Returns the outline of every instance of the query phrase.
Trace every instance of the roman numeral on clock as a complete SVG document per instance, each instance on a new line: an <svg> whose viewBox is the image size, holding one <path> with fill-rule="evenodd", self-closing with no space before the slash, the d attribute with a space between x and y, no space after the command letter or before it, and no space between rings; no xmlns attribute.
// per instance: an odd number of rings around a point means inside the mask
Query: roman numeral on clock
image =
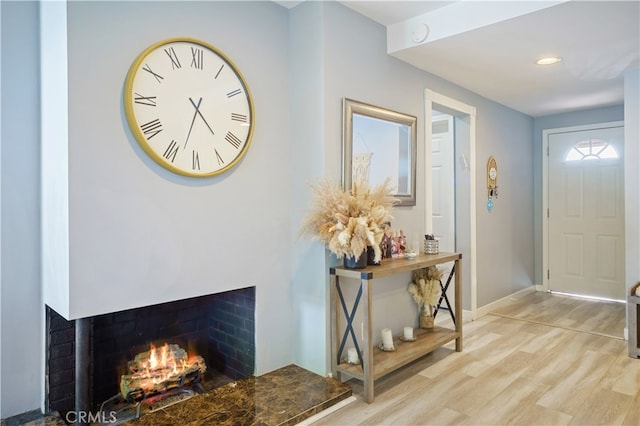
<svg viewBox="0 0 640 426"><path fill-rule="evenodd" d="M156 105L156 96L144 96L138 93L134 93L134 101L139 104L144 105L155 107Z"/></svg>
<svg viewBox="0 0 640 426"><path fill-rule="evenodd" d="M162 131L162 125L158 118L147 123L141 125L140 127L143 133L147 138L149 140Z"/></svg>
<svg viewBox="0 0 640 426"><path fill-rule="evenodd" d="M217 79L222 71L225 65L223 63L217 72L214 77L214 79Z"/></svg>
<svg viewBox="0 0 640 426"><path fill-rule="evenodd" d="M239 94L242 93L241 89L237 89L235 90L230 92L225 95L229 98L230 98Z"/></svg>
<svg viewBox="0 0 640 426"><path fill-rule="evenodd" d="M193 152L192 150L192 169L195 170L200 170L200 165L198 152L194 150Z"/></svg>
<svg viewBox="0 0 640 426"><path fill-rule="evenodd" d="M164 79L164 77L156 73L150 68L148 64L145 64L142 69L147 72L154 76L158 83L162 83L162 81L160 81Z"/></svg>
<svg viewBox="0 0 640 426"><path fill-rule="evenodd" d="M171 161L173 163L175 160L179 147L176 141L172 140L168 147L166 149L163 155L164 158Z"/></svg>
<svg viewBox="0 0 640 426"><path fill-rule="evenodd" d="M167 49L164 49L165 52L169 57L171 61L172 68L174 71L177 67L179 69L181 68L181 64L173 47L171 47Z"/></svg>
<svg viewBox="0 0 640 426"><path fill-rule="evenodd" d="M224 164L224 161L217 150L214 148L215 155L218 162L218 165L220 165Z"/></svg>
<svg viewBox="0 0 640 426"><path fill-rule="evenodd" d="M231 114L231 120L236 121L247 123L247 116L242 114L232 113Z"/></svg>
<svg viewBox="0 0 640 426"><path fill-rule="evenodd" d="M229 131L225 137L225 141L226 140L236 148L239 148L242 142L239 138L232 133L230 132Z"/></svg>
<svg viewBox="0 0 640 426"><path fill-rule="evenodd" d="M191 67L202 70L203 68L203 50L198 48L191 47L191 52L192 56Z"/></svg>

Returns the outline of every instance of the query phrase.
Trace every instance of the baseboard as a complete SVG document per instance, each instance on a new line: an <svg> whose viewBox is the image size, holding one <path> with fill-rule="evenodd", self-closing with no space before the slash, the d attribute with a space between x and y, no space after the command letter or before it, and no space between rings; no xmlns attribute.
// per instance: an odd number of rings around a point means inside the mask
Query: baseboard
<svg viewBox="0 0 640 426"><path fill-rule="evenodd" d="M537 285L534 285L518 291L495 301L481 307L476 310L476 319L488 314L494 310L504 306L510 303L513 299L517 299L522 297L532 292L537 291Z"/></svg>
<svg viewBox="0 0 640 426"><path fill-rule="evenodd" d="M545 286L541 284L535 284L534 286L536 291L547 291L547 287L546 289Z"/></svg>
<svg viewBox="0 0 640 426"><path fill-rule="evenodd" d="M628 341L629 339L629 331L628 327L625 327L624 329L623 336L625 341Z"/></svg>
<svg viewBox="0 0 640 426"><path fill-rule="evenodd" d="M355 396L351 396L343 400L316 414L304 420L295 426L308 426L319 420L324 417L353 402L357 400Z"/></svg>
<svg viewBox="0 0 640 426"><path fill-rule="evenodd" d="M463 310L462 315L463 319L463 323L465 323L470 322L474 320L473 313L472 311L468 310Z"/></svg>

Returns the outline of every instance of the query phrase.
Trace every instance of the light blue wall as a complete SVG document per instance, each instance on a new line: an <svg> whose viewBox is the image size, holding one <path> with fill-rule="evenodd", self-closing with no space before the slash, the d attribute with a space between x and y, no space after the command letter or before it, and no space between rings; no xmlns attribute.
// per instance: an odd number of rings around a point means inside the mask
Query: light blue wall
<svg viewBox="0 0 640 426"><path fill-rule="evenodd" d="M2 75L0 90L2 131L0 139L2 152L0 171L1 222L0 229L2 264L0 280L1 305L0 310L0 328L2 355L0 367L0 395L2 408L1 417L39 408L42 400L43 378L42 318L43 310L40 288L40 273L39 130L39 59L38 4L34 2L4 2L0 3L2 10L1 35Z"/></svg>
<svg viewBox="0 0 640 426"><path fill-rule="evenodd" d="M476 173L478 252L478 307L533 284L533 197L533 166L529 160L532 155L532 118L475 94L387 55L385 28L332 1L326 4L325 25L326 55L326 75L325 82L327 145L334 144L333 149L327 159L327 173L339 173L341 157L340 145L341 119L341 97L346 97L418 116L418 147L417 202L415 207L396 207L394 225L423 235L425 209L424 191L429 182L424 170L424 89L428 88L477 108L477 164ZM488 214L486 210L485 167L489 155L495 155L499 163L503 186L494 213ZM395 294L399 313L406 297L406 288ZM469 295L469 282L464 292ZM468 301L464 308L470 308Z"/></svg>
<svg viewBox="0 0 640 426"><path fill-rule="evenodd" d="M327 271L332 261L322 244L299 237L298 229L312 198L307 183L316 181L324 176L326 161L324 98L324 76L325 60L322 10L323 2L307 2L289 12L290 97L292 150L290 160L292 172L291 186L292 192L292 222L291 239L292 243L291 288L292 306L294 310L294 320L292 324L292 360L297 364L323 375L327 370L327 346L329 341L328 312L328 284Z"/></svg>
<svg viewBox="0 0 640 426"><path fill-rule="evenodd" d="M70 122L71 160L70 205L75 245L89 250L77 252L71 276L89 278L94 289L101 292L101 279L92 276L89 263L101 253L132 247L103 230L144 223L138 211L129 211L131 203L143 213L168 194L177 202L162 207L177 215L179 206L189 205L189 220L212 227L227 245L223 251L211 238L207 266L224 271L216 279L239 285L257 285L257 372L263 372L293 362L324 375L328 370L328 267L336 261L319 244L296 239L298 226L311 197L306 181L324 177L341 177L342 97L347 97L418 116L417 206L396 208L394 225L422 234L425 220L424 125L424 88L428 88L477 108L478 280L479 306L528 286L533 282L533 206L532 119L386 55L385 28L336 2L305 2L290 11L270 2L72 2L70 6ZM252 89L257 111L256 133L250 151L235 171L208 183L195 184L163 170L146 157L127 132L121 109L121 87L128 65L143 48L160 39L181 34L209 39L238 63ZM43 359L39 267L38 106L38 5L2 2L2 347L2 417L40 407ZM387 279L375 287L374 306L394 315L375 320L374 329L390 326L396 329L418 318L405 286ZM489 154L497 157L504 185L492 215L485 211L484 166ZM159 298L204 294L211 273L202 270L202 275L187 277L196 284L186 290L164 282ZM99 210L106 207L102 235L109 243L103 248L80 231L93 232ZM7 373L7 365L14 365L18 353L25 371L33 372L32 381ZM177 238L180 255L186 246L178 231L191 229L182 222L166 229ZM488 253L495 249L508 260L498 266ZM28 357L6 348L18 346L33 349ZM20 58L20 73L15 70L15 58ZM90 62L92 73L81 71ZM82 301L90 302L90 295L84 292ZM87 163L80 161L87 155L93 159ZM210 291L222 288L213 282ZM97 305L86 305L87 313Z"/></svg>
<svg viewBox="0 0 640 426"><path fill-rule="evenodd" d="M428 88L476 107L478 119L477 135L478 253L478 303L479 307L533 284L533 209L532 118L484 98L386 55L386 32L384 27L335 2L305 2L290 11L291 41L298 50L291 52L293 59L292 64L293 136L295 143L294 176L314 179L322 175L339 181L341 175L342 99L346 97L413 115L418 117L418 150L417 203L415 207L399 207L394 210L394 225L412 233L423 234L425 219L424 193L425 189L424 157L424 89ZM332 260L321 250L314 250L312 244L307 255L295 254L301 258L294 266L293 291L297 307L294 337L294 360L305 367L321 373L329 371L327 323L327 272ZM390 327L398 334L402 326L417 323L416 307L405 289L411 277L407 275L376 281L373 299L374 309L383 313L374 319L373 334L377 340L380 327ZM485 165L489 155L495 155L500 164L503 187L494 214L486 213ZM296 182L293 193L303 210L309 196L308 189L300 182ZM297 91L303 90L307 101L302 111ZM465 308L469 308L468 281L465 290ZM297 123L304 123L312 132L297 128ZM361 320L357 315L354 323L358 329ZM322 145L313 147L309 141L317 141ZM299 164L308 164L304 171Z"/></svg>
<svg viewBox="0 0 640 426"><path fill-rule="evenodd" d="M274 308L277 302L289 305L288 292L278 291L289 281L290 251L277 243L288 237L291 228L289 102L288 14L287 10L271 2L158 2L68 2L69 112L70 317L74 318L197 296L255 285L259 317L256 326L259 339L278 322L290 323L290 311ZM144 153L129 131L122 109L122 86L129 66L141 51L157 41L185 34L211 43L227 55L242 72L253 95L256 122L251 146L236 167L219 176L197 179L176 175L160 167ZM279 342L268 349L278 361L290 344L288 331L277 335ZM276 367L280 361L259 364L267 358L259 357L258 372ZM258 343L258 352L267 349ZM130 297L112 297L127 293Z"/></svg>
<svg viewBox="0 0 640 426"><path fill-rule="evenodd" d="M542 162L543 148L542 134L544 130L550 129L624 120L624 109L623 105L610 106L583 110L567 113L544 116L538 117L534 119L533 133L533 159L534 181L534 210L535 262L535 284L541 285L543 283L542 244Z"/></svg>

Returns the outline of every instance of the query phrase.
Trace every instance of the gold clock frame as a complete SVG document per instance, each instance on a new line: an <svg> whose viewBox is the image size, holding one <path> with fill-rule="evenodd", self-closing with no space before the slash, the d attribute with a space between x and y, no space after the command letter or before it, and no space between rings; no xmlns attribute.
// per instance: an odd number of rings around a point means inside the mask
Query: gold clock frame
<svg viewBox="0 0 640 426"><path fill-rule="evenodd" d="M126 120L130 131L143 151L160 166L177 174L189 177L206 178L221 174L233 168L246 154L252 141L255 123L255 108L251 92L245 78L234 62L222 51L209 43L190 37L173 37L156 42L145 49L135 58L128 71L125 80L123 96L123 102ZM133 85L138 69L149 53L164 45L176 42L184 42L197 44L212 51L226 61L239 79L246 92L250 110L250 127L246 142L241 152L227 165L223 168L210 173L193 173L165 162L152 148L144 136L135 118L134 101L132 94Z"/></svg>

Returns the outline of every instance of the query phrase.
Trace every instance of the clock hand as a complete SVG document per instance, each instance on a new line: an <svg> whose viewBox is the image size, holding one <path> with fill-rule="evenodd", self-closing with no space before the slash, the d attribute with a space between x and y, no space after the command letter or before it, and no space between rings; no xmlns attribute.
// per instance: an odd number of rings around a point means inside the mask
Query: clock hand
<svg viewBox="0 0 640 426"><path fill-rule="evenodd" d="M191 124L184 144L184 148L182 149L186 149L187 144L193 127L198 111L198 107L200 104L202 100L202 98L201 97L198 103L198 106L195 106L192 99L190 97L189 99L194 106L196 107L196 111L193 116Z"/></svg>
<svg viewBox="0 0 640 426"><path fill-rule="evenodd" d="M212 134L215 135L214 131L212 129L202 114L199 109L200 104L202 100L202 98L201 97L197 105L195 104L191 98L190 97L190 101L196 110L196 114L198 114L202 119ZM194 118L195 120L195 115Z"/></svg>

